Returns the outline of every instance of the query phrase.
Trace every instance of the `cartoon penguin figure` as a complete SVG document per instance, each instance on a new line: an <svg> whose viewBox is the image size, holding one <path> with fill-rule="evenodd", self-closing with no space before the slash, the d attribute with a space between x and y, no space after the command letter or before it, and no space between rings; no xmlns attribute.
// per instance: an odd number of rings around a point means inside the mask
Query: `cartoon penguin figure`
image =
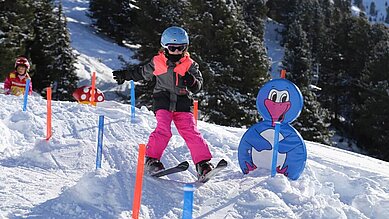
<svg viewBox="0 0 389 219"><path fill-rule="evenodd" d="M239 165L243 173L247 174L251 171L257 168L257 165L264 168L271 167L271 161L272 157L276 122L280 122L280 127L278 149L277 172L283 174L293 180L298 179L304 169L307 157L306 147L303 139L296 129L290 125L299 115L303 106L303 97L298 87L291 82L285 79L273 79L265 84L259 91L256 104L259 112L262 116L263 120L248 129L241 139L238 150Z"/></svg>

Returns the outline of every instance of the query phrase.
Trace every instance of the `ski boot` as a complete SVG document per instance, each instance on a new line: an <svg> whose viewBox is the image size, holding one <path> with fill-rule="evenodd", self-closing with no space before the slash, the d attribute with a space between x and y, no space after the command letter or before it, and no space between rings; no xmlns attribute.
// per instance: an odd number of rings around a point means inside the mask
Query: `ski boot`
<svg viewBox="0 0 389 219"><path fill-rule="evenodd" d="M208 161L210 160L205 160L203 161L202 161L196 164L196 168L198 180L199 179L203 177L215 167Z"/></svg>
<svg viewBox="0 0 389 219"><path fill-rule="evenodd" d="M158 159L149 157L146 157L145 166L145 170L150 174L152 174L165 169L163 164Z"/></svg>

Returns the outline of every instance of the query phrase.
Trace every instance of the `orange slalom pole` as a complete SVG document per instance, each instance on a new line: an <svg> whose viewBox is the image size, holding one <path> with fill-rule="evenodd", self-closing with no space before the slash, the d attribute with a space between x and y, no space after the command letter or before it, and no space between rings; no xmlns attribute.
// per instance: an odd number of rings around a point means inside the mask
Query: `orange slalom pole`
<svg viewBox="0 0 389 219"><path fill-rule="evenodd" d="M287 70L283 69L281 71L281 78L284 78L285 80L286 75L286 71Z"/></svg>
<svg viewBox="0 0 389 219"><path fill-rule="evenodd" d="M194 101L194 108L193 112L196 126L197 126L198 114L198 101L196 98Z"/></svg>
<svg viewBox="0 0 389 219"><path fill-rule="evenodd" d="M52 91L51 87L48 87L47 90L47 131L46 140L49 140L51 138L52 134L52 110L51 105L52 95Z"/></svg>
<svg viewBox="0 0 389 219"><path fill-rule="evenodd" d="M96 106L95 100L95 96L96 82L96 72L94 72L92 73L91 88L91 101L90 99L91 105Z"/></svg>
<svg viewBox="0 0 389 219"><path fill-rule="evenodd" d="M139 144L139 149L138 160L136 178L135 186L134 191L133 205L132 214L132 218L134 219L138 219L139 217L139 213L141 201L142 186L142 182L144 173L144 163L146 148L145 144Z"/></svg>

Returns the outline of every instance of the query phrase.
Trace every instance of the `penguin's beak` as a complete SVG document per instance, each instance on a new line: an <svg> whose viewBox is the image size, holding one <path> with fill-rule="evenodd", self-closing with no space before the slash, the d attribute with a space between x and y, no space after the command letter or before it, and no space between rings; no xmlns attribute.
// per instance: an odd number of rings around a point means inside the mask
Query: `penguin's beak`
<svg viewBox="0 0 389 219"><path fill-rule="evenodd" d="M287 102L275 102L269 99L266 99L265 102L265 106L270 114L272 119L272 126L275 126L275 122L282 122L284 119L286 112L290 109L290 105L291 105L289 101Z"/></svg>

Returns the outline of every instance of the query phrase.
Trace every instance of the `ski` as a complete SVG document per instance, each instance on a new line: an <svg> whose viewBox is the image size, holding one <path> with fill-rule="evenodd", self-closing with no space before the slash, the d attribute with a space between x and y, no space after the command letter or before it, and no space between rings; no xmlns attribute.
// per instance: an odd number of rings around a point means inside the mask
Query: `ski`
<svg viewBox="0 0 389 219"><path fill-rule="evenodd" d="M188 161L185 161L181 163L174 167L173 167L156 172L151 174L152 177L161 177L166 175L170 175L171 174L180 172L185 171L188 169L189 165Z"/></svg>
<svg viewBox="0 0 389 219"><path fill-rule="evenodd" d="M227 167L227 161L226 161L223 159L218 162L217 166L205 175L204 176L200 176L198 180L195 182L200 183L205 183L209 181L212 177L216 175L226 167Z"/></svg>

